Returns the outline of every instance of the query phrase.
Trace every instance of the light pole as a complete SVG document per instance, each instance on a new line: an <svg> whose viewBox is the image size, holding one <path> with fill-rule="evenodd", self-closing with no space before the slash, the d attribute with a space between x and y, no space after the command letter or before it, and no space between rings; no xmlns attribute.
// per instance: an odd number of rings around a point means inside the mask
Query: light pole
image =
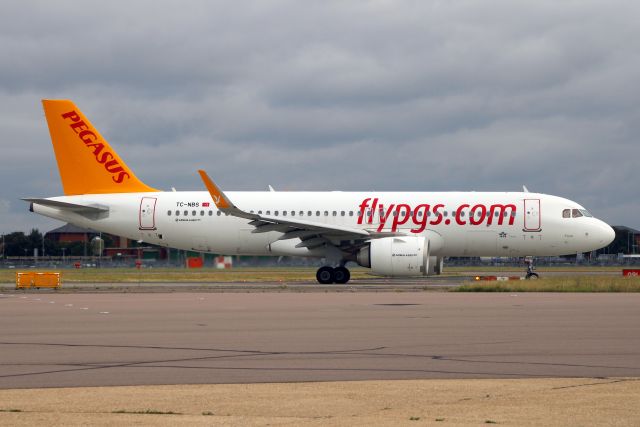
<svg viewBox="0 0 640 427"><path fill-rule="evenodd" d="M65 261L65 254L66 248L64 247L61 248L62 252L62 263L64 267Z"/></svg>

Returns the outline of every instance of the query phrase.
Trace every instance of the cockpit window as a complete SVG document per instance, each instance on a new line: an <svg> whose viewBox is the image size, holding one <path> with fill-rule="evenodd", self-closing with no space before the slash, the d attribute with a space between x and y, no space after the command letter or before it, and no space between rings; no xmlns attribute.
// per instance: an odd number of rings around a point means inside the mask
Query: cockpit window
<svg viewBox="0 0 640 427"><path fill-rule="evenodd" d="M583 215L579 209L572 209L572 217L575 218L582 217Z"/></svg>
<svg viewBox="0 0 640 427"><path fill-rule="evenodd" d="M562 213L562 217L565 218L570 218L571 216L571 210L569 209L564 209Z"/></svg>
<svg viewBox="0 0 640 427"><path fill-rule="evenodd" d="M579 211L586 217L593 217L593 215L585 209L580 209Z"/></svg>

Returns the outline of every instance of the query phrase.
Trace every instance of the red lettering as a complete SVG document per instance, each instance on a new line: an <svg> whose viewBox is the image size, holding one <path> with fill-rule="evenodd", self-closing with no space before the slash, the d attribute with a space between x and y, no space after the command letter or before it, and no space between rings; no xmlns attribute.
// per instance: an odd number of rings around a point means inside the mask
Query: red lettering
<svg viewBox="0 0 640 427"><path fill-rule="evenodd" d="M367 222L370 224L372 224L378 202L378 198L374 198L373 201L370 213L368 216L368 218Z"/></svg>
<svg viewBox="0 0 640 427"><path fill-rule="evenodd" d="M97 141L98 139L97 134L90 130L89 125L83 121L75 111L69 111L61 115L63 119L67 119L71 120L70 128L77 134L79 138L87 147L91 147L97 163L104 164L105 169L113 175L112 180L116 183L120 184L126 179L130 178L129 173L121 166L112 153L107 151L103 152L105 148L105 144ZM363 203L365 204L370 199L366 199ZM361 217L358 222L361 223Z"/></svg>
<svg viewBox="0 0 640 427"><path fill-rule="evenodd" d="M79 133L79 131L86 130L88 130L88 128L85 122L83 121L80 121L73 123L69 126L75 131L73 132Z"/></svg>
<svg viewBox="0 0 640 427"><path fill-rule="evenodd" d="M62 114L62 118L66 119L70 119L73 121L71 122L76 122L80 120L80 118L78 114L74 111L69 111L71 112L64 113Z"/></svg>
<svg viewBox="0 0 640 427"><path fill-rule="evenodd" d="M514 213L516 210L516 206L512 204L504 205L499 204L495 204L490 206L489 216L488 220L487 225L491 225L495 213L497 213L498 219L498 225L502 225L504 220L505 215L509 215L509 225L513 225L515 218ZM510 209L509 213L506 209Z"/></svg>
<svg viewBox="0 0 640 427"><path fill-rule="evenodd" d="M439 210L444 208L444 204L438 204L433 207L433 212L435 216L436 214L436 219L430 222L430 225L437 225L441 223L443 219L443 215Z"/></svg>
<svg viewBox="0 0 640 427"><path fill-rule="evenodd" d="M462 217L463 211L464 209L469 207L471 205L467 204L463 204L457 209L455 217L456 223L460 225L466 225L466 221L465 221L461 219Z"/></svg>
<svg viewBox="0 0 640 427"><path fill-rule="evenodd" d="M452 214L452 218L445 220L445 204L435 204L432 209L430 204L418 204L413 210L410 204L391 204L386 206L377 199L366 198L359 204L358 224L367 223L371 225L374 221L374 216L379 216L377 231L380 232L385 229L396 232L401 226L409 223L415 226L410 232L417 234L424 232L428 225L447 225L452 224L454 219L457 226L499 225L507 225L505 218L509 217L508 225L514 225L517 208L515 204L497 204L487 205L479 203L473 206L466 203L460 204ZM104 166L112 173L125 171L114 158ZM99 160L105 159L112 154L106 152ZM433 218L429 215L431 210L433 214ZM468 211L468 219L464 217ZM364 219L365 211L368 218Z"/></svg>
<svg viewBox="0 0 640 427"><path fill-rule="evenodd" d="M425 230L427 223L427 217L430 206L429 204L419 204L414 211L412 217L413 223L420 227L410 230L414 233L420 233Z"/></svg>
<svg viewBox="0 0 640 427"><path fill-rule="evenodd" d="M91 144L87 144L88 147L93 147L93 153L97 160L97 157L99 154L104 148L104 144L100 143L95 143Z"/></svg>
<svg viewBox="0 0 640 427"><path fill-rule="evenodd" d="M116 160L111 160L105 164L105 169L109 172L113 174L124 170L119 164Z"/></svg>
<svg viewBox="0 0 640 427"><path fill-rule="evenodd" d="M123 172L119 172L117 176L112 176L112 180L117 183L119 184L123 182L125 178L130 178L130 176L127 172L121 171Z"/></svg>
<svg viewBox="0 0 640 427"><path fill-rule="evenodd" d="M486 214L486 208L484 205L478 204L471 209L470 214L470 219L469 221L471 225L481 225L484 220L484 218ZM476 214L477 210L481 212L480 216L477 216Z"/></svg>
<svg viewBox="0 0 640 427"><path fill-rule="evenodd" d="M382 231L387 220L394 208L395 204L391 204L387 209L385 213L383 204L380 204L380 224L377 230L378 232Z"/></svg>
<svg viewBox="0 0 640 427"><path fill-rule="evenodd" d="M409 220L410 216L410 206L406 204L399 204L396 208L392 227L392 231L396 231L399 225L403 225Z"/></svg>
<svg viewBox="0 0 640 427"><path fill-rule="evenodd" d="M97 137L94 133L88 130L85 130L80 132L78 136L85 144L89 144L96 141Z"/></svg>
<svg viewBox="0 0 640 427"><path fill-rule="evenodd" d="M365 198L359 206L358 220L357 224L362 224L366 209L371 198Z"/></svg>
<svg viewBox="0 0 640 427"><path fill-rule="evenodd" d="M109 160L110 158L113 159L113 154L109 152L103 152L100 157L96 157L98 163L103 164ZM117 161L113 160L112 160L108 163L115 162L117 165ZM105 165L105 169L109 170L107 166L108 165Z"/></svg>

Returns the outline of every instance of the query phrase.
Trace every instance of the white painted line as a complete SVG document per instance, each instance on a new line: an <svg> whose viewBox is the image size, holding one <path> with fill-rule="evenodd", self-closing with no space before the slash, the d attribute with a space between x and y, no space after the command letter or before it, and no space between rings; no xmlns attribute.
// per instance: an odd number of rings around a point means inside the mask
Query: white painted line
<svg viewBox="0 0 640 427"><path fill-rule="evenodd" d="M111 314L109 312L105 311L101 312L98 313L100 314Z"/></svg>

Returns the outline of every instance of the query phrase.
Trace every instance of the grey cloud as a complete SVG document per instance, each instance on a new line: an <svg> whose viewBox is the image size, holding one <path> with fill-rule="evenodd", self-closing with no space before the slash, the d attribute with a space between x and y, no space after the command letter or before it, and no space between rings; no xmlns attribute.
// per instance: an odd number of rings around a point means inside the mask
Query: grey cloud
<svg viewBox="0 0 640 427"><path fill-rule="evenodd" d="M0 198L12 201L9 211L1 213L3 232L36 220L17 199L22 196L61 194L61 189L39 98L72 98L142 179L159 188L200 189L195 170L203 166L228 189L264 189L268 183L282 189L405 190L515 190L525 183L531 189L576 199L607 221L638 227L635 180L640 126L640 93L634 89L640 70L638 3L620 0L608 2L415 1L296 2L280 1L234 3L221 1L157 2L22 2L5 7L0 18L0 55L6 59L0 68L0 179L5 183Z"/></svg>

